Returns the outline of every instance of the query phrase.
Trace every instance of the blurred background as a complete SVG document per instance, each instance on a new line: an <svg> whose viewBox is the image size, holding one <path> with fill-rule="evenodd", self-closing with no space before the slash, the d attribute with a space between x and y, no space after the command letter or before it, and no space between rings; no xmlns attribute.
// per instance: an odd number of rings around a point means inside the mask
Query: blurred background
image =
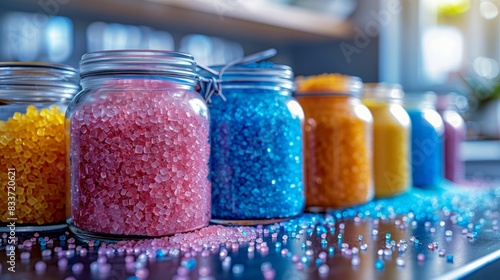
<svg viewBox="0 0 500 280"><path fill-rule="evenodd" d="M68 64L77 67L80 57L87 52L110 49L157 49L181 51L191 53L199 63L207 65L224 63L239 58L246 54L272 47L279 51L274 61L292 66L297 76L334 72L358 76L365 82L385 82L400 83L406 92L434 91L440 94L457 92L455 107L466 120L468 129L468 141L462 147L468 177L500 177L500 87L498 81L500 70L500 0L245 0L2 0L0 4L0 61L42 61Z"/></svg>

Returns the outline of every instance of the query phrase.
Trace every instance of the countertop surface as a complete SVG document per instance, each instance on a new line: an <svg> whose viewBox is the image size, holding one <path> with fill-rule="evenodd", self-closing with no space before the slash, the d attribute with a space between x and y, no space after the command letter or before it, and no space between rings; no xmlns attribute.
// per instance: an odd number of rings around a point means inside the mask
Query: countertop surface
<svg viewBox="0 0 500 280"><path fill-rule="evenodd" d="M405 194L390 198L376 200L361 206L318 214L307 213L288 221L264 226L238 228L239 232L252 235L251 242L238 242L232 237L220 238L209 245L196 248L172 243L164 248L153 248L128 252L132 257L127 257L127 251L115 245L114 249L100 249L77 239L74 244L77 250L68 249L69 239L74 236L65 234L67 229L55 232L41 232L39 236L52 238L54 245L45 245L43 258L38 240L31 248L16 248L15 272L10 272L5 245L8 239L3 239L0 257L1 270L0 279L74 279L138 279L357 279L454 279L476 275L484 279L498 279L491 269L482 267L500 258L500 234L498 230L500 189L468 188L448 184L445 188L434 190L415 189ZM33 233L15 232L21 244L33 237ZM81 255L81 248L88 248L88 254ZM39 261L46 263L46 269L39 269L44 266Z"/></svg>

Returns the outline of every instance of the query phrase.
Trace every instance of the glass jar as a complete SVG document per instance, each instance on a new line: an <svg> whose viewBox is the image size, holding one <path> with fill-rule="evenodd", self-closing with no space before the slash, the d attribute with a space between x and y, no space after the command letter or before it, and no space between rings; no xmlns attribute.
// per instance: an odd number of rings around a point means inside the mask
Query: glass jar
<svg viewBox="0 0 500 280"><path fill-rule="evenodd" d="M437 102L437 109L443 120L444 126L444 152L445 178L451 181L459 183L464 180L464 164L461 155L460 147L466 136L466 128L464 120L458 112L458 107L459 105L467 102L467 99L454 93L443 95L439 95Z"/></svg>
<svg viewBox="0 0 500 280"><path fill-rule="evenodd" d="M442 119L435 109L436 97L435 93L430 92L420 93L406 94L404 101L404 106L410 117L412 125L412 139L411 143L412 149L412 177L413 185L419 187L427 188L439 186L442 181L443 175L443 139L444 127Z"/></svg>
<svg viewBox="0 0 500 280"><path fill-rule="evenodd" d="M73 100L68 109L69 124L66 131L70 134L71 214L68 222L71 230L85 238L100 237L104 239L163 236L192 230L208 225L210 218L210 184L208 179L209 141L209 115L205 102L194 89L197 84L196 65L192 56L183 53L163 51L121 51L102 51L85 54L80 61L80 70L82 90Z"/></svg>
<svg viewBox="0 0 500 280"><path fill-rule="evenodd" d="M340 208L365 203L373 198L372 159L372 128L373 118L367 107L361 103L359 96L363 85L359 78L335 74L325 74L297 79L297 87L296 96L305 113L304 138L305 147L306 187L307 208L311 211L323 211L329 208Z"/></svg>
<svg viewBox="0 0 500 280"><path fill-rule="evenodd" d="M211 171L212 193L212 220L217 223L234 224L254 224L273 223L302 213L305 205L303 181L303 167L302 130L303 112L299 104L291 95L293 88L293 73L290 67L283 65L276 65L269 62L260 62L233 66L225 70L221 77L222 93L227 100L216 98L209 107L211 115ZM217 71L222 67L212 67Z"/></svg>
<svg viewBox="0 0 500 280"><path fill-rule="evenodd" d="M369 109L374 119L373 128L373 162L375 193L375 197L385 197L401 193L407 190L411 185L411 176L410 137L411 124L409 116L402 106L402 99L404 95L400 85L394 84L365 84L363 90L363 102Z"/></svg>
<svg viewBox="0 0 500 280"><path fill-rule="evenodd" d="M15 224L15 231L32 231L53 230L65 227L65 206L66 196L65 179L66 161L65 138L65 114L67 105L71 99L79 90L77 70L67 65L33 62L0 62L0 165L2 169L0 179L0 184L5 190L0 192L1 226L0 231L9 231L8 225Z"/></svg>

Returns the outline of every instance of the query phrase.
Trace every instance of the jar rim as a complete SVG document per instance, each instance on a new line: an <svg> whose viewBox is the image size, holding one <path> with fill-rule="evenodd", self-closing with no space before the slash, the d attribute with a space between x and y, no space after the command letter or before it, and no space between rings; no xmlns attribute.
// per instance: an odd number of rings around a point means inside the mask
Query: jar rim
<svg viewBox="0 0 500 280"><path fill-rule="evenodd" d="M363 87L363 98L372 99L383 99L398 100L402 99L405 95L400 84L392 83L387 83L384 82L380 83L365 83Z"/></svg>
<svg viewBox="0 0 500 280"><path fill-rule="evenodd" d="M159 50L106 50L102 51L89 52L83 55L80 61L80 77L83 79L91 76L104 75L124 74L155 75L153 76L163 75L182 78L192 80L193 84L197 79L196 71L197 65L192 55L185 53L173 51Z"/></svg>
<svg viewBox="0 0 500 280"><path fill-rule="evenodd" d="M0 99L13 102L34 101L55 101L70 100L80 89L78 82L78 71L74 68L68 65L63 64L39 62L0 62Z"/></svg>
<svg viewBox="0 0 500 280"><path fill-rule="evenodd" d="M406 94L403 100L403 103L405 107L426 107L435 108L437 99L437 96L435 92L431 91L427 91L423 92L410 92Z"/></svg>
<svg viewBox="0 0 500 280"><path fill-rule="evenodd" d="M64 70L74 72L76 73L77 71L76 69L68 65L64 64L55 63L43 62L0 62L0 68L7 67L21 67L46 68Z"/></svg>

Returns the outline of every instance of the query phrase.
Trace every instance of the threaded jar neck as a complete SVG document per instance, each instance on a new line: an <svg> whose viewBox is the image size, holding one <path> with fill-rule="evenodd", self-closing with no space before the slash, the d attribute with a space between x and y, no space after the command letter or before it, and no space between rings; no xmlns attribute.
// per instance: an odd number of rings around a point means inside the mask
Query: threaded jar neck
<svg viewBox="0 0 500 280"><path fill-rule="evenodd" d="M197 84L198 78L196 71L196 64L193 57L188 54L179 52L167 51L137 50L114 50L112 51L100 51L88 53L83 56L80 62L80 74L82 81L82 86L85 88L92 85L92 81L100 78L113 76L128 79L132 79L137 78L141 79L162 80L163 79L194 87Z"/></svg>
<svg viewBox="0 0 500 280"><path fill-rule="evenodd" d="M77 70L67 65L59 64L35 62L0 62L0 102L5 103L40 102L48 102L69 101L79 90Z"/></svg>

